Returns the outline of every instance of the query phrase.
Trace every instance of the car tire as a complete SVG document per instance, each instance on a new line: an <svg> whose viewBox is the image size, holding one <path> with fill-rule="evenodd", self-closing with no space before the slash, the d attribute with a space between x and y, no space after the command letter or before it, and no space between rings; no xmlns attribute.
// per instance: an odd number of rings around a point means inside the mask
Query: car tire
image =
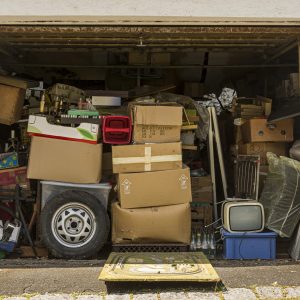
<svg viewBox="0 0 300 300"><path fill-rule="evenodd" d="M41 230L42 240L52 255L57 258L80 259L85 259L95 255L103 246L107 240L110 229L110 221L106 210L99 200L94 196L86 192L70 190L57 195L48 200L41 213Z"/></svg>

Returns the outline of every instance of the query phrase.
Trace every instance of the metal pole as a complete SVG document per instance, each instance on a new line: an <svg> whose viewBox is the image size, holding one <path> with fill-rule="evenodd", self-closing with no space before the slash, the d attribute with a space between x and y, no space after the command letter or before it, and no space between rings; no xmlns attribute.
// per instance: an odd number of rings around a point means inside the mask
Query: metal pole
<svg viewBox="0 0 300 300"><path fill-rule="evenodd" d="M297 45L298 49L298 85L300 88L300 40L298 40L298 47Z"/></svg>

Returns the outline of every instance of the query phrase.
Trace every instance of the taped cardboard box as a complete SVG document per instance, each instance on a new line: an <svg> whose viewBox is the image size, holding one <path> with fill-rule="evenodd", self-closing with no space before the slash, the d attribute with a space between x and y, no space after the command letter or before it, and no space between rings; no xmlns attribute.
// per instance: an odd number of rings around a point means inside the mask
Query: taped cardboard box
<svg viewBox="0 0 300 300"><path fill-rule="evenodd" d="M181 142L178 143L171 143L149 144L134 145L114 146L112 148L113 173L123 173L138 172L157 171L175 169L182 169L182 155Z"/></svg>
<svg viewBox="0 0 300 300"><path fill-rule="evenodd" d="M153 143L176 142L180 141L180 137L182 122L182 116L183 108L180 106L154 105L148 105L134 104L130 106L131 108L133 124L133 138L134 142L139 143Z"/></svg>
<svg viewBox="0 0 300 300"><path fill-rule="evenodd" d="M268 124L267 119L258 118L256 119L251 119L246 121L242 126L242 134L244 143L253 142L289 142L293 141L293 131L294 119L287 119Z"/></svg>
<svg viewBox="0 0 300 300"><path fill-rule="evenodd" d="M101 180L102 152L102 144L92 144L70 141L33 136L31 144L28 169L28 178L33 179L68 182L73 183L97 183Z"/></svg>
<svg viewBox="0 0 300 300"><path fill-rule="evenodd" d="M263 165L267 165L268 163L267 158L266 156L267 152L271 152L279 156L287 156L287 143L281 142L259 142L255 143L251 143L243 144L239 146L239 152L240 154L249 155L260 155L260 164Z"/></svg>
<svg viewBox="0 0 300 300"><path fill-rule="evenodd" d="M113 203L112 208L112 242L116 244L121 243L150 243L154 242L159 243L182 243L189 244L191 232L191 213L189 204L183 204L168 206L164 206L148 208L128 209L124 209L120 207L119 203Z"/></svg>
<svg viewBox="0 0 300 300"><path fill-rule="evenodd" d="M118 175L118 193L120 202L122 208L134 208L149 207L180 204L191 202L192 197L191 192L190 171L188 167L182 169L162 171L137 173L123 173Z"/></svg>

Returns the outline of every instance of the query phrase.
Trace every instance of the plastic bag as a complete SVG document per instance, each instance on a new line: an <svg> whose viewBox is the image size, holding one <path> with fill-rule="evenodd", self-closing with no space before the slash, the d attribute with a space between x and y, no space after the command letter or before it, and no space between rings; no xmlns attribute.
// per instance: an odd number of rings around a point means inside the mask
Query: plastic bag
<svg viewBox="0 0 300 300"><path fill-rule="evenodd" d="M296 160L300 161L300 140L296 140L293 145L289 152L290 152L290 157Z"/></svg>
<svg viewBox="0 0 300 300"><path fill-rule="evenodd" d="M300 219L300 162L283 156L279 157L272 153L268 152L267 157L269 165L269 172L267 176L264 188L260 198L260 201L264 206L266 218L266 226L267 228L276 232L282 237L291 237Z"/></svg>

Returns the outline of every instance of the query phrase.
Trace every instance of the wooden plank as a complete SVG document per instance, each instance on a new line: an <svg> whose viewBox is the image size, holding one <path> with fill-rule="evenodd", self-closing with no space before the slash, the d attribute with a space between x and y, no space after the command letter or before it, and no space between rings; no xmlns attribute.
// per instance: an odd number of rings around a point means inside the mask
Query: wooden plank
<svg viewBox="0 0 300 300"><path fill-rule="evenodd" d="M210 171L213 189L213 195L214 211L214 215L215 221L218 220L218 209L217 204L216 185L215 167L214 152L214 142L212 118L212 108L210 107L208 108L209 114L209 136L208 134L209 142L208 141L209 149L209 155L210 167Z"/></svg>
<svg viewBox="0 0 300 300"><path fill-rule="evenodd" d="M298 41L298 73L300 74L300 41ZM298 82L300 88L300 76L299 77L299 84Z"/></svg>
<svg viewBox="0 0 300 300"><path fill-rule="evenodd" d="M220 278L206 257L202 252L164 252L124 253L111 253L102 270L98 280L118 282L135 282L139 281L144 282L146 281L151 282L171 282L175 281L180 282L219 282Z"/></svg>
<svg viewBox="0 0 300 300"><path fill-rule="evenodd" d="M181 127L182 132L183 131L196 130L198 126L199 125L184 125L182 126Z"/></svg>
<svg viewBox="0 0 300 300"><path fill-rule="evenodd" d="M224 165L223 155L222 148L219 131L218 123L217 119L216 112L215 108L212 108L212 114L213 126L215 134L215 138L216 142L218 156L221 174L223 186L223 190L225 199L227 199L227 182Z"/></svg>
<svg viewBox="0 0 300 300"><path fill-rule="evenodd" d="M182 149L184 150L188 150L197 151L198 147L193 145L182 145Z"/></svg>

